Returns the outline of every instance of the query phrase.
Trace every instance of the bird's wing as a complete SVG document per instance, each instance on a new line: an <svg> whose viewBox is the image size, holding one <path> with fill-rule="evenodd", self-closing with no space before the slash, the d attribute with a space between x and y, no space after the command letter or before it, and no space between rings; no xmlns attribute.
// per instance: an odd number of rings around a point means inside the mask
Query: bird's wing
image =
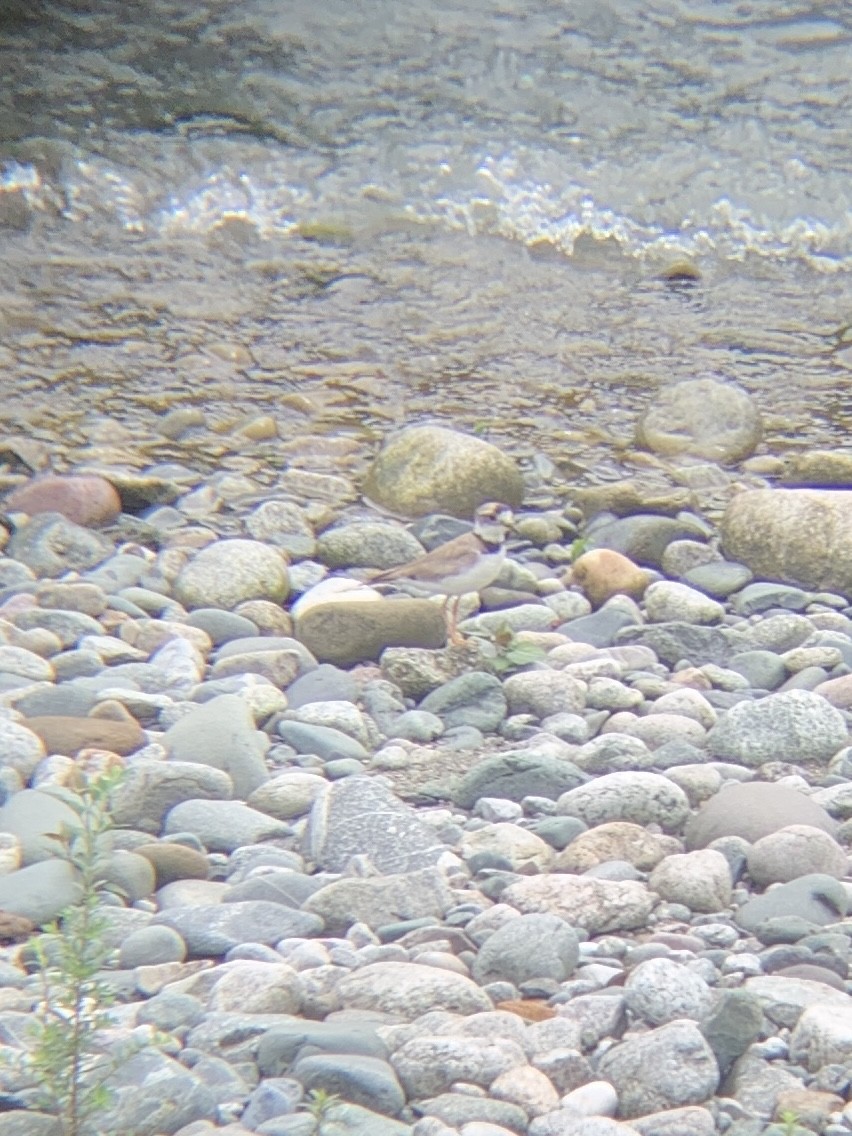
<svg viewBox="0 0 852 1136"><path fill-rule="evenodd" d="M433 550L407 563L382 572L370 579L370 584L379 584L411 579L420 580L425 584L439 585L442 581L463 571L469 567L471 560L477 556L481 550L480 542L474 534L467 533L453 539Z"/></svg>

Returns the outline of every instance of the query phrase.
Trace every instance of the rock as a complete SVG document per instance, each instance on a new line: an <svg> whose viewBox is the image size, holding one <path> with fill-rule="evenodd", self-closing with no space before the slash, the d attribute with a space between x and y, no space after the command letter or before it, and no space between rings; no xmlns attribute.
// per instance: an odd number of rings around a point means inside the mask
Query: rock
<svg viewBox="0 0 852 1136"><path fill-rule="evenodd" d="M0 720L0 766L4 769L13 770L20 776L22 783L28 783L37 766L46 754L46 747L41 737L26 725L5 718Z"/></svg>
<svg viewBox="0 0 852 1136"><path fill-rule="evenodd" d="M658 623L682 621L691 624L705 625L719 622L725 613L725 609L723 605L685 584L664 580L652 584L647 588L644 598L646 614L651 622Z"/></svg>
<svg viewBox="0 0 852 1136"><path fill-rule="evenodd" d="M114 552L113 543L104 536L76 524L55 512L40 513L16 530L7 547L7 555L25 564L40 578L57 578L71 570L84 571L100 563Z"/></svg>
<svg viewBox="0 0 852 1136"><path fill-rule="evenodd" d="M367 602L342 600L313 607L297 617L296 632L300 640L320 662L344 666L368 660L378 660L386 647L418 647L434 649L446 644L446 619L442 607L426 599L389 598Z"/></svg>
<svg viewBox="0 0 852 1136"><path fill-rule="evenodd" d="M42 925L54 919L67 907L80 902L83 892L78 872L68 861L50 859L35 863L0 877L0 910L13 916L20 916L30 920L35 924Z"/></svg>
<svg viewBox="0 0 852 1136"><path fill-rule="evenodd" d="M59 834L79 824L79 813L71 804L46 789L26 789L12 794L0 809L0 833L6 833L18 838L21 862L26 865L39 861L48 860L63 854L63 847Z"/></svg>
<svg viewBox="0 0 852 1136"><path fill-rule="evenodd" d="M337 525L324 531L317 541L316 557L330 568L369 567L379 569L388 569L405 563L424 554L424 549L420 542L406 529L385 521L359 521Z"/></svg>
<svg viewBox="0 0 852 1136"><path fill-rule="evenodd" d="M434 867L412 872L363 877L347 876L320 887L303 902L302 909L320 917L331 934L344 934L356 921L375 930L399 920L418 919L429 917L442 918L454 906L455 898L441 872Z"/></svg>
<svg viewBox="0 0 852 1136"><path fill-rule="evenodd" d="M781 916L788 918L794 916L822 926L842 920L849 910L849 897L841 882L833 877L821 874L813 874L800 877L788 883L781 884L747 901L735 914L736 922L746 930L756 932L762 923Z"/></svg>
<svg viewBox="0 0 852 1136"><path fill-rule="evenodd" d="M253 717L246 701L237 695L224 694L210 700L184 716L165 732L162 741L173 762L198 763L227 773L232 782L235 795L244 800L268 778L264 756L269 743L268 737L256 729Z"/></svg>
<svg viewBox="0 0 852 1136"><path fill-rule="evenodd" d="M257 541L238 539L221 539L205 547L182 569L174 584L175 596L188 608L216 606L230 611L244 601L262 599L280 603L288 596L289 580L286 559L280 550Z"/></svg>
<svg viewBox="0 0 852 1136"><path fill-rule="evenodd" d="M748 566L760 580L774 580L806 588L852 594L852 490L792 489L760 489L745 491L735 496L728 505L721 524L721 533L726 554Z"/></svg>
<svg viewBox="0 0 852 1136"><path fill-rule="evenodd" d="M385 1060L388 1054L387 1046L378 1036L368 1015L360 1016L353 1014L348 1022L314 1021L297 1018L282 1021L264 1032L257 1045L257 1066L264 1077L279 1076L287 1072L297 1059L317 1053L367 1056Z"/></svg>
<svg viewBox="0 0 852 1136"><path fill-rule="evenodd" d="M538 796L553 800L586 780L585 774L569 761L533 750L517 750L486 757L460 778L456 786L450 788L450 796L454 803L463 809L472 809L480 797L493 797L518 802L529 796Z"/></svg>
<svg viewBox="0 0 852 1136"><path fill-rule="evenodd" d="M649 887L668 902L682 904L697 912L721 912L731 903L732 879L728 862L720 851L706 849L668 857L655 867L648 881Z"/></svg>
<svg viewBox="0 0 852 1136"><path fill-rule="evenodd" d="M183 844L168 841L138 845L134 849L137 855L144 856L154 868L156 880L154 885L158 889L178 879L207 879L209 874L209 865L207 857L202 853Z"/></svg>
<svg viewBox="0 0 852 1136"><path fill-rule="evenodd" d="M713 1051L722 1076L726 1076L734 1060L743 1054L760 1035L764 1027L764 1018L760 1001L753 995L744 990L719 990L716 1004L710 1013L704 1017L700 1029Z"/></svg>
<svg viewBox="0 0 852 1136"><path fill-rule="evenodd" d="M202 904L191 906L166 908L153 917L153 924L174 928L186 943L190 958L215 958L223 955L241 943L261 943L271 946L283 938L316 934L322 929L322 922L316 915L294 911L281 904L263 901L244 901L218 905Z"/></svg>
<svg viewBox="0 0 852 1136"><path fill-rule="evenodd" d="M92 1136L104 1132L125 1132L140 1136L172 1136L186 1123L216 1116L216 1097L211 1089L176 1060L155 1049L145 1048L118 1062L105 1082L110 1093L108 1105L94 1116L94 1128L85 1126L83 1136Z"/></svg>
<svg viewBox="0 0 852 1136"><path fill-rule="evenodd" d="M434 1118L449 1126L452 1133L460 1129L465 1131L468 1136L510 1136L514 1133L524 1136L528 1125L528 1117L525 1111L515 1105L485 1096L466 1096L456 1092L447 1092L417 1102L417 1110L423 1117ZM434 1136L450 1136L443 1127Z"/></svg>
<svg viewBox="0 0 852 1136"><path fill-rule="evenodd" d="M526 1065L525 1053L518 1042L506 1038L444 1035L433 1036L425 1035L406 1041L390 1058L407 1094L412 1098L426 1097L449 1090L455 1083L460 1081L486 1088L503 1072Z"/></svg>
<svg viewBox="0 0 852 1136"><path fill-rule="evenodd" d="M528 874L532 871L546 871L552 862L553 852L549 844L537 835L511 822L490 823L474 830L466 832L462 840L461 855L468 862L473 862L482 857L488 862L501 861L507 863L514 871Z"/></svg>
<svg viewBox="0 0 852 1136"><path fill-rule="evenodd" d="M591 826L613 821L627 821L641 825L657 823L667 832L678 830L689 814L689 802L684 792L674 782L659 774L644 772L616 772L599 777L562 794L557 801L558 814L578 817Z"/></svg>
<svg viewBox="0 0 852 1136"><path fill-rule="evenodd" d="M291 831L288 825L239 801L200 799L189 799L176 804L167 814L164 821L163 832L169 834L189 832L193 834L210 852L231 852L240 847L290 835Z"/></svg>
<svg viewBox="0 0 852 1136"><path fill-rule="evenodd" d="M88 717L73 717L65 715L49 715L26 718L24 725L41 739L48 753L75 756L80 750L90 748L103 749L122 756L133 753L146 743L146 734L135 721Z"/></svg>
<svg viewBox="0 0 852 1136"><path fill-rule="evenodd" d="M802 876L817 873L827 874L842 880L848 873L849 864L847 855L838 843L824 830L806 825L790 825L763 837L754 843L747 853L747 865L749 873L756 884L764 887L772 883L787 882Z"/></svg>
<svg viewBox="0 0 852 1136"><path fill-rule="evenodd" d="M651 958L639 964L628 974L625 985L625 996L628 1009L649 1025L657 1026L679 1019L689 1019L700 1022L709 1012L714 1002L714 993L702 977L692 972L685 966L666 958Z"/></svg>
<svg viewBox="0 0 852 1136"><path fill-rule="evenodd" d="M379 871L390 873L411 871L435 864L446 850L432 826L426 824L412 807L405 804L382 782L369 777L352 777L332 784L317 798L312 807L303 842L304 854L322 870L343 871L352 856L367 855Z"/></svg>
<svg viewBox="0 0 852 1136"><path fill-rule="evenodd" d="M616 1045L602 1056L598 1064L598 1074L612 1083L619 1096L619 1116L630 1118L675 1107L702 1103L714 1095L719 1083L719 1070L712 1051L695 1023L687 1020L676 1020Z"/></svg>
<svg viewBox="0 0 852 1136"><path fill-rule="evenodd" d="M216 968L217 977L210 993L207 1006L211 1011L227 1013L231 1012L294 1015L300 1012L302 1000L302 985L300 977L294 968L284 962L262 962L245 959L236 959L225 963Z"/></svg>
<svg viewBox="0 0 852 1136"><path fill-rule="evenodd" d="M123 969L134 969L138 966L148 966L171 962L183 962L186 956L186 945L180 935L171 928L156 926L147 926L132 932L122 941L118 965Z"/></svg>
<svg viewBox="0 0 852 1136"><path fill-rule="evenodd" d="M343 977L338 984L338 992L345 1009L375 1010L409 1022L433 1009L439 1009L463 1015L469 1015L493 1009L492 1003L486 994L469 978L445 970L413 963L391 962L379 962L364 966Z"/></svg>
<svg viewBox="0 0 852 1136"><path fill-rule="evenodd" d="M582 873L599 864L615 860L628 862L640 870L647 871L655 867L667 854L667 849L660 839L640 825L622 821L616 821L599 825L575 837L554 861L553 870L563 872Z"/></svg>
<svg viewBox="0 0 852 1136"><path fill-rule="evenodd" d="M482 945L473 963L472 976L480 985L500 981L506 981L518 986L530 979L548 978L560 983L571 975L579 960L579 946L577 934L564 920L554 915L543 913L523 915L510 919L495 931Z"/></svg>
<svg viewBox="0 0 852 1136"><path fill-rule="evenodd" d="M765 836L791 825L809 825L832 835L837 827L825 809L801 792L780 784L752 782L728 785L706 802L688 822L685 831L685 842L689 849L704 848L721 837L736 836L753 843Z"/></svg>
<svg viewBox="0 0 852 1136"><path fill-rule="evenodd" d="M548 1113L559 1106L558 1093L545 1074L533 1067L524 1065L515 1067L497 1076L489 1088L489 1093L499 1100L509 1102L523 1108L528 1115L534 1117ZM487 1130L481 1132L481 1136L488 1136ZM493 1135L500 1136L499 1129ZM470 1135L470 1126L466 1131Z"/></svg>
<svg viewBox="0 0 852 1136"><path fill-rule="evenodd" d="M282 740L298 753L315 755L325 762L343 759L352 759L362 762L368 761L370 755L365 747L356 739L336 728L284 719L278 722L277 731Z"/></svg>
<svg viewBox="0 0 852 1136"><path fill-rule="evenodd" d="M723 600L742 589L753 580L753 573L745 565L728 561L719 561L694 566L684 573L683 582L717 599Z"/></svg>
<svg viewBox="0 0 852 1136"><path fill-rule="evenodd" d="M297 559L314 557L316 545L313 529L303 509L292 501L271 499L263 502L245 518L245 528L251 538L281 548L289 555Z"/></svg>
<svg viewBox="0 0 852 1136"><path fill-rule="evenodd" d="M824 1065L839 1064L848 1067L852 1058L852 1003L848 1000L846 1006L835 1002L828 1004L815 1004L804 1009L793 1030L790 1040L790 1059L804 1065L811 1073L817 1073Z"/></svg>
<svg viewBox="0 0 852 1136"><path fill-rule="evenodd" d="M686 455L724 463L740 461L753 453L762 437L762 426L759 412L753 399L739 386L703 377L678 383L658 391L654 400L640 417L636 431L637 444L665 456Z"/></svg>
<svg viewBox="0 0 852 1136"><path fill-rule="evenodd" d="M511 905L522 913L546 912L558 916L572 925L580 925L592 935L630 929L642 926L654 905L654 898L643 883L631 881L614 881L572 876L549 875L522 879L509 885L501 894L501 901Z"/></svg>
<svg viewBox="0 0 852 1136"><path fill-rule="evenodd" d="M352 1054L317 1054L303 1057L297 1061L292 1070L292 1076L301 1082L307 1092L321 1090L338 1095L350 1102L371 1107L374 1111L391 1116L398 1115L405 1103L405 1093L391 1065L377 1057Z"/></svg>
<svg viewBox="0 0 852 1136"><path fill-rule="evenodd" d="M675 622L651 624L644 626L628 626L620 629L615 639L619 645L635 644L645 646L654 651L660 661L671 667L684 660L698 667L710 664L725 667L732 652L728 638L722 629L675 621Z"/></svg>
<svg viewBox="0 0 852 1136"><path fill-rule="evenodd" d="M502 687L509 714L530 713L541 719L558 712L579 713L585 708L585 688L582 682L563 671L547 670L535 670L511 675L504 682Z"/></svg>
<svg viewBox="0 0 852 1136"><path fill-rule="evenodd" d="M101 477L91 475L83 476L46 474L16 488L4 498L4 508L9 511L30 514L57 513L74 523L83 527L92 528L110 524L116 519L121 511L121 501L114 486Z"/></svg>
<svg viewBox="0 0 852 1136"><path fill-rule="evenodd" d="M769 761L797 761L806 756L808 761L827 762L848 740L845 719L841 713L820 696L805 690L791 690L773 694L756 702L744 701L732 706L709 733L706 745L711 756L756 768Z"/></svg>
<svg viewBox="0 0 852 1136"><path fill-rule="evenodd" d="M485 732L492 732L499 726L506 714L507 702L502 683L496 676L482 671L470 671L449 681L425 697L420 704L419 709L439 717L447 729L459 726L473 726Z"/></svg>
<svg viewBox="0 0 852 1136"><path fill-rule="evenodd" d="M667 547L674 541L705 537L702 528L695 522L647 513L639 513L614 520L606 519L595 520L587 529L586 538L597 549L611 549L640 564L659 569Z"/></svg>
<svg viewBox="0 0 852 1136"><path fill-rule="evenodd" d="M249 797L246 803L250 806L280 820L288 820L306 815L317 798L326 788L328 783L322 776L293 768L259 786Z"/></svg>
<svg viewBox="0 0 852 1136"><path fill-rule="evenodd" d="M187 761L163 761L152 759L141 759L128 765L120 782L111 796L111 813L113 821L117 826L132 827L156 835L160 834L165 817L172 808L183 801L196 799L227 800L233 795L233 787L230 777L222 771Z"/></svg>
<svg viewBox="0 0 852 1136"><path fill-rule="evenodd" d="M521 504L524 492L523 480L515 462L490 443L443 427L433 426L418 426L405 429L387 439L364 479L363 491L366 496L396 514L410 516L444 512L456 517L469 518L480 504L494 499L515 508Z"/></svg>
<svg viewBox="0 0 852 1136"><path fill-rule="evenodd" d="M640 599L648 586L650 578L647 572L621 553L608 548L596 548L582 554L572 564L571 581L579 587L595 608L599 607L615 595L624 594L636 600Z"/></svg>

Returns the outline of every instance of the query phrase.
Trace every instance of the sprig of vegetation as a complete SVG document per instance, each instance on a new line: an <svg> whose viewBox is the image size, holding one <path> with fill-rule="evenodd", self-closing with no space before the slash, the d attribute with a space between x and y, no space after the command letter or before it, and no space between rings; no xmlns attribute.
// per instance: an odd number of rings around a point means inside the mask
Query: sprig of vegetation
<svg viewBox="0 0 852 1136"><path fill-rule="evenodd" d="M330 1092L322 1088L317 1088L309 1091L306 1097L297 1107L311 1115L317 1123L317 1136L322 1136L324 1124L332 1110L344 1102L338 1094Z"/></svg>
<svg viewBox="0 0 852 1136"><path fill-rule="evenodd" d="M42 1106L59 1117L65 1136L79 1136L84 1121L107 1106L111 1097L105 1083L115 1064L103 1047L103 1033L111 1024L108 1011L114 999L108 988L98 977L113 952L103 939L108 925L100 912L100 896L104 888L100 873L112 826L109 798L123 776L119 768L82 777L79 793L62 793L61 798L77 812L79 820L56 834L67 860L75 867L81 890L81 901L65 909L31 944L42 994L35 1012L32 1043L24 1062L38 1085Z"/></svg>
<svg viewBox="0 0 852 1136"><path fill-rule="evenodd" d="M520 640L508 625L504 624L490 636L497 652L494 657L489 663L496 674L501 675L539 661L546 657L546 652L536 644Z"/></svg>

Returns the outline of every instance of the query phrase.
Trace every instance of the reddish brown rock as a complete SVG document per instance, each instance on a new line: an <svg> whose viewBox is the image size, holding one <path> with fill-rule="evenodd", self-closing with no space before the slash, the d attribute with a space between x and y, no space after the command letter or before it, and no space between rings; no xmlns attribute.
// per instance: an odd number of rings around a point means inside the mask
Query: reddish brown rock
<svg viewBox="0 0 852 1136"><path fill-rule="evenodd" d="M104 478L94 475L61 475L49 474L37 478L15 489L7 495L3 504L6 511L14 512L19 511L31 515L49 512L58 513L75 523L87 527L99 527L113 522L121 511L121 500L114 486Z"/></svg>
<svg viewBox="0 0 852 1136"><path fill-rule="evenodd" d="M593 606L598 607L617 594L623 594L638 600L642 596L650 581L647 573L626 556L611 549L594 549L582 554L572 565L571 581L580 587Z"/></svg>
<svg viewBox="0 0 852 1136"><path fill-rule="evenodd" d="M547 1020L556 1017L557 1013L555 1009L544 1002L524 999L525 1000L508 1000L495 1005L495 1009L510 1012L530 1022L535 1022Z"/></svg>
<svg viewBox="0 0 852 1136"><path fill-rule="evenodd" d="M41 738L49 754L60 754L73 757L83 749L94 748L107 750L123 756L134 752L146 743L146 734L135 721L118 721L98 718L65 716L39 716L27 719L21 723Z"/></svg>

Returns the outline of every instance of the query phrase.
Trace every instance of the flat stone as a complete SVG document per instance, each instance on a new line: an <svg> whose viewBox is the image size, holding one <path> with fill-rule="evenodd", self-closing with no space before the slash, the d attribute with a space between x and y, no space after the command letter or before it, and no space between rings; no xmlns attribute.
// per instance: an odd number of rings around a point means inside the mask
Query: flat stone
<svg viewBox="0 0 852 1136"><path fill-rule="evenodd" d="M359 741L338 729L332 727L285 719L278 722L277 731L282 740L295 749L297 753L313 754L325 761L335 760L341 758L354 758L360 761L368 761L369 753Z"/></svg>
<svg viewBox="0 0 852 1136"><path fill-rule="evenodd" d="M506 714L507 702L502 683L494 675L481 671L471 671L449 681L428 695L420 704L419 709L437 715L448 729L458 726L472 726L485 732L491 732L499 726Z"/></svg>
<svg viewBox="0 0 852 1136"><path fill-rule="evenodd" d="M120 827L131 827L159 836L165 818L172 808L183 801L200 799L215 800L229 800L233 794L233 785L230 777L224 771L189 761L140 759L127 765L121 781L113 792L111 799L111 812L114 823Z"/></svg>
<svg viewBox="0 0 852 1136"><path fill-rule="evenodd" d="M718 561L694 566L683 573L683 581L692 587L696 588L717 599L723 600L745 588L753 579L753 573L747 566L731 561Z"/></svg>
<svg viewBox="0 0 852 1136"><path fill-rule="evenodd" d="M705 534L700 525L688 519L680 519L647 513L639 513L626 517L610 520L601 518L589 525L585 536L593 547L610 549L620 553L638 564L659 569L666 549L672 541L694 538L703 539Z"/></svg>
<svg viewBox="0 0 852 1136"><path fill-rule="evenodd" d="M104 749L123 756L133 753L146 743L146 734L136 722L130 719L118 721L105 718L77 717L63 715L34 716L24 720L24 726L41 738L48 753L74 756L82 749L93 748Z"/></svg>
<svg viewBox="0 0 852 1136"><path fill-rule="evenodd" d="M431 1010L438 1009L464 1015L469 1015L493 1009L491 1000L472 980L456 973L415 963L379 962L364 966L343 977L338 984L338 993L345 1009L376 1010L406 1021L412 1021Z"/></svg>
<svg viewBox="0 0 852 1136"><path fill-rule="evenodd" d="M670 667L684 660L695 666L713 665L726 666L732 652L728 637L722 629L675 621L644 626L628 626L618 632L616 640L619 645L635 644L649 647L663 663Z"/></svg>
<svg viewBox="0 0 852 1136"><path fill-rule="evenodd" d="M260 943L271 946L282 939L294 936L310 936L322 930L322 921L313 914L295 911L283 905L264 901L245 901L216 905L204 904L188 907L172 907L154 915L153 924L171 927L186 941L189 958L219 958L240 943Z"/></svg>
<svg viewBox="0 0 852 1136"><path fill-rule="evenodd" d="M394 921L429 917L442 918L455 904L455 897L442 873L437 868L424 868L416 871L372 877L345 877L327 884L314 892L302 903L302 910L319 916L331 934L344 934L356 921L376 930Z"/></svg>
<svg viewBox="0 0 852 1136"><path fill-rule="evenodd" d="M319 661L342 667L369 660L378 660L386 647L417 647L435 649L445 645L447 632L445 615L441 607L426 599L389 598L366 602L347 600L323 603L300 614L297 620L296 632L300 640Z"/></svg>
<svg viewBox="0 0 852 1136"><path fill-rule="evenodd" d="M747 901L735 914L736 922L746 930L755 932L763 922L780 916L789 917L796 916L815 924L824 925L841 921L849 910L849 897L842 883L833 877L822 874L810 874L777 886Z"/></svg>
<svg viewBox="0 0 852 1136"><path fill-rule="evenodd" d="M371 1107L374 1111L395 1117L404 1106L406 1099L405 1093L392 1066L380 1058L358 1054L339 1055L326 1053L302 1057L293 1066L292 1075L300 1081L308 1092L322 1090L342 1096L349 1102Z"/></svg>
<svg viewBox="0 0 852 1136"><path fill-rule="evenodd" d="M367 855L378 870L385 873L404 872L434 865L446 850L446 846L438 839L434 828L421 820L413 808L405 804L382 782L367 777L353 777L332 784L314 801L305 832L303 846L305 855L322 870L343 871L352 856Z"/></svg>
<svg viewBox="0 0 852 1136"><path fill-rule="evenodd" d="M480 797L493 797L519 802L530 795L555 800L565 792L576 787L587 779L585 774L569 761L530 749L504 752L481 760L450 789L450 796L454 803L463 809L472 809Z"/></svg>
<svg viewBox="0 0 852 1136"><path fill-rule="evenodd" d="M210 852L231 852L240 847L290 835L291 830L288 825L239 801L200 799L189 799L176 804L165 816L163 830L165 834L191 832Z"/></svg>

